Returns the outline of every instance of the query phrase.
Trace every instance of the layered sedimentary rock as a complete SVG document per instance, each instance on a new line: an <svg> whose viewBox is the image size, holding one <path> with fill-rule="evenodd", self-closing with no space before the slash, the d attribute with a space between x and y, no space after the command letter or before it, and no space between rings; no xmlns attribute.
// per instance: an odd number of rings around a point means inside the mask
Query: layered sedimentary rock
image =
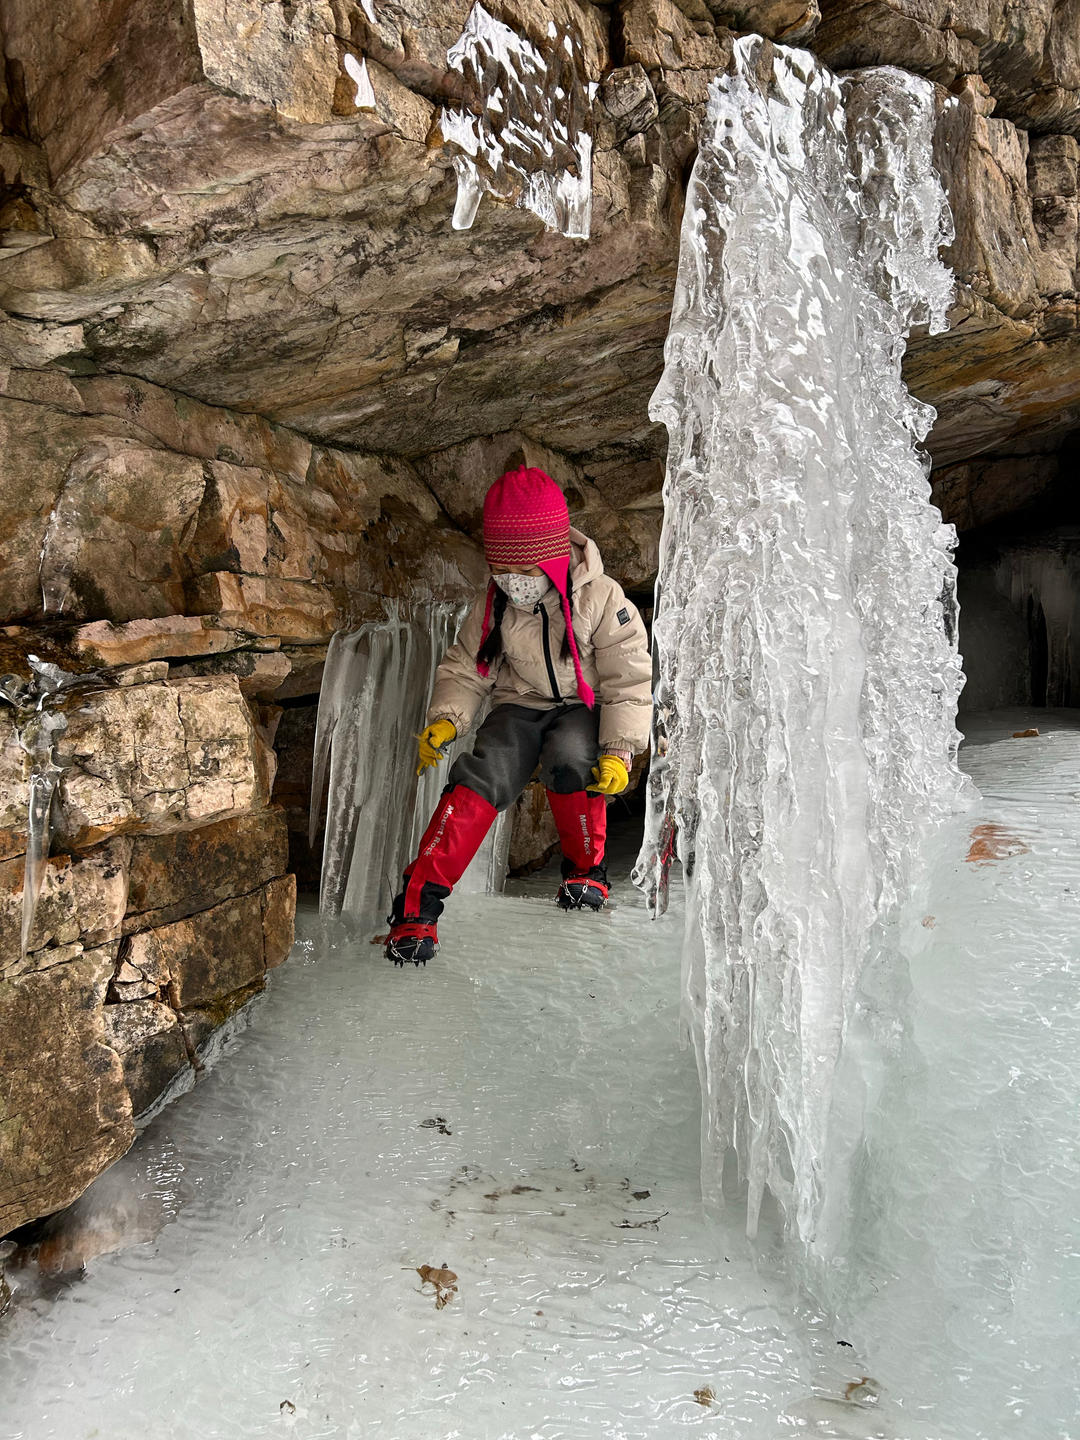
<svg viewBox="0 0 1080 1440"><path fill-rule="evenodd" d="M136 376L295 427L328 443L416 458L490 434L517 432L572 459L618 505L622 475L657 457L663 442L644 416L666 328L684 169L692 152L707 80L728 62L732 26L815 47L830 64L898 63L928 74L960 97L946 118L941 159L959 225L950 258L960 282L950 335L915 344L908 370L916 392L940 407L933 454L944 463L1036 433L1047 449L1075 422L1078 397L1076 178L1080 43L1067 6L1031 5L1024 19L998 0L932 5L893 0L816 4L775 3L732 6L629 0L609 10L568 0L554 9L516 0L490 7L499 20L543 47L551 18L579 37L584 81L595 85L592 235L587 244L550 233L527 211L488 200L471 230L451 232L454 147L442 143L439 116L449 103L482 104L445 59L471 8L464 0L429 7L306 0L288 7L232 6L167 4L151 25L144 4L43 40L31 0L12 0L4 44L22 84L8 99L16 133L6 143L10 256L0 268L0 298L15 317L4 342L13 362ZM364 58L375 97L369 106L344 66Z"/></svg>
<svg viewBox="0 0 1080 1440"><path fill-rule="evenodd" d="M290 947L295 879L286 873L285 817L268 804L273 764L234 677L105 685L81 697L55 750L63 768L55 812L56 845L46 868L25 952L21 946L29 766L6 711L0 713L0 839L0 1052L0 1231L68 1203L131 1142L134 1122L164 1091L189 1079L209 1031L261 986L267 969L284 961Z"/></svg>
<svg viewBox="0 0 1080 1440"><path fill-rule="evenodd" d="M490 0L489 19L542 57L568 42L591 155L591 238L569 238L489 185L469 230L453 229L462 133L501 105L497 64L486 81L447 60L473 12L469 0L299 0L125 0L111 7L75 0L55 27L35 0L7 0L0 23L0 467L0 670L26 674L26 655L106 677L57 742L62 765L53 851L26 956L18 934L30 758L7 731L0 753L0 1008L5 1006L0 1172L23 1177L0 1197L0 1229L65 1203L130 1141L135 1117L190 1074L199 1046L287 949L293 869L314 878L304 832L313 701L332 632L379 615L387 602L465 598L484 574L478 543L483 492L494 474L513 463L541 464L565 490L574 523L599 540L610 570L628 587L646 589L655 573L665 443L646 406L662 368L685 187L710 78L727 66L737 31L815 48L831 65L899 63L936 81L941 115L938 155L958 230L947 257L959 281L946 334L914 337L905 367L912 389L940 410L931 441L941 507L964 530L1058 503L1065 487L1062 445L1080 421L1078 206L1080 35L1075 4L1002 0L570 0ZM520 805L514 861L527 866L553 839L528 797ZM288 822L273 806L275 732L283 761L276 790ZM529 162L545 164L536 134L520 134Z"/></svg>

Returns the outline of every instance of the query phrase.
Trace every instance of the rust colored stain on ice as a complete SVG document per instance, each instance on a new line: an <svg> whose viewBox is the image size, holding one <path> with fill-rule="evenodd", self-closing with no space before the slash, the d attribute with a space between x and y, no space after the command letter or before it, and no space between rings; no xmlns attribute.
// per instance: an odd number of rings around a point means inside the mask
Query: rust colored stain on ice
<svg viewBox="0 0 1080 1440"><path fill-rule="evenodd" d="M971 837L971 843L966 859L967 863L986 864L1025 853L1029 853L1029 848L1024 841L1001 825L994 823L984 823L974 827Z"/></svg>

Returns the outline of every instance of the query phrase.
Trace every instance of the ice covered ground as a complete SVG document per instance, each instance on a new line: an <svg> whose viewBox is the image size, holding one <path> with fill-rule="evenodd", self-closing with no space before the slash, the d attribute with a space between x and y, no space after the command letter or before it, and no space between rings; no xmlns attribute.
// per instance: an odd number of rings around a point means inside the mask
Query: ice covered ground
<svg viewBox="0 0 1080 1440"><path fill-rule="evenodd" d="M0 1328L0 1435L6 1440L297 1436L488 1440L666 1437L685 1430L732 1440L776 1440L788 1434L905 1440L1065 1440L1077 1409L1071 1337L1080 1231L1074 1212L1080 1024L1075 1003L1080 897L1080 724L1062 713L1039 717L1040 738L1010 739L1031 717L994 715L977 724L963 758L987 797L944 847L931 926L919 926L908 1048L884 1083L862 1213L878 1217L856 1237L864 1294L842 1330L830 1330L784 1277L768 1226L752 1253L735 1206L729 1221L705 1222L699 1204L697 1080L692 1055L678 1047L680 897L673 886L673 915L654 924L624 878L610 917L566 917L549 907L550 875L526 882L506 897L460 896L448 913L441 955L428 971L394 971L367 940L328 947L315 914L301 916L297 949L205 1082L156 1120L133 1153L100 1182L94 1224L142 1243L91 1259L80 1278L45 1285L15 1270L16 1307ZM444 1307L416 1270L447 1267L458 1277ZM983 825L978 860L966 860L975 824Z"/></svg>

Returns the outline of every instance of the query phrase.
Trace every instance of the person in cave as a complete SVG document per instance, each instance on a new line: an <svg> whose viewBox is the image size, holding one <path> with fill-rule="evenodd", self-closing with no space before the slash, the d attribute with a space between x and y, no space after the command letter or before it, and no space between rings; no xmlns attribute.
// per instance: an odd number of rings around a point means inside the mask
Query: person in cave
<svg viewBox="0 0 1080 1440"><path fill-rule="evenodd" d="M605 864L606 800L627 788L633 756L648 745L651 716L651 661L644 622L617 582L605 573L596 543L570 527L566 501L557 484L541 469L521 467L503 474L486 493L483 520L484 547L491 578L438 669L425 727L419 738L419 770L436 763L451 741L467 732L486 698L493 706L477 733L473 752L454 761L448 783L393 904L385 954L399 965L427 963L438 946L437 925L444 903L482 843L497 813L516 801L539 765L562 848L562 881L555 899L563 909L601 909L609 897Z"/></svg>

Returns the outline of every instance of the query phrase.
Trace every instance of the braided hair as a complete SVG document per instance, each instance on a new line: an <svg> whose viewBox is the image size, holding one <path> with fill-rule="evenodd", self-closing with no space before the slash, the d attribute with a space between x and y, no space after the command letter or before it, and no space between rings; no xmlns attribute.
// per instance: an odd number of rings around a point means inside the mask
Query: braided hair
<svg viewBox="0 0 1080 1440"><path fill-rule="evenodd" d="M488 674L502 655L501 626L508 602L507 594L491 580L490 587L493 594L489 592L490 626L477 654L477 664L481 674ZM572 656L569 630L565 630L561 650L561 659L568 662ZM572 578L568 573L566 591L567 602L572 618L574 609Z"/></svg>
<svg viewBox="0 0 1080 1440"><path fill-rule="evenodd" d="M487 675L500 657L502 653L501 625L508 601L507 594L491 580L489 586L488 605L491 619L489 628L477 655L477 667L482 675Z"/></svg>

